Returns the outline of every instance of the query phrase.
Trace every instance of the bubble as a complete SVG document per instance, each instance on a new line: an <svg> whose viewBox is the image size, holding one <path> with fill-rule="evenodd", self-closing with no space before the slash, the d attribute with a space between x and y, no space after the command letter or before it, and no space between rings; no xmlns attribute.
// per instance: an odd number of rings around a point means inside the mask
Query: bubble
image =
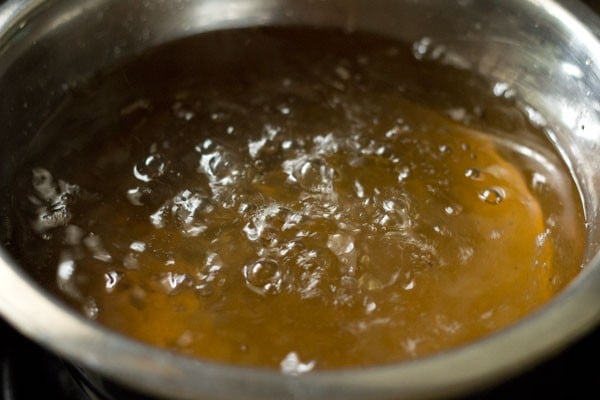
<svg viewBox="0 0 600 400"><path fill-rule="evenodd" d="M304 219L304 215L299 213L290 213L286 216L284 224L282 225L281 230L283 231L297 227L302 221Z"/></svg>
<svg viewBox="0 0 600 400"><path fill-rule="evenodd" d="M338 277L336 275L334 255L328 249L322 248L311 248L307 249L302 249L293 257L291 257L293 263L298 266L293 276L294 279L293 286L295 292L300 294L302 299L319 298L323 301L327 301L324 294L328 293L331 287L335 287ZM298 247L305 247L301 245Z"/></svg>
<svg viewBox="0 0 600 400"><path fill-rule="evenodd" d="M261 258L255 262L244 266L242 270L244 276L246 280L247 287L256 293L263 295L270 295L277 294L280 292L282 284L282 274L276 261L266 258Z"/></svg>
<svg viewBox="0 0 600 400"><path fill-rule="evenodd" d="M479 180L481 177L481 172L479 169L475 168L468 168L465 172L464 176L471 179L475 180Z"/></svg>
<svg viewBox="0 0 600 400"><path fill-rule="evenodd" d="M354 186L355 192L358 198L364 198L365 194L364 188L360 182L358 181L360 180L355 180L354 182Z"/></svg>
<svg viewBox="0 0 600 400"><path fill-rule="evenodd" d="M207 297L212 295L213 294L213 290L212 285L205 283L200 283L196 285L195 286L195 290L197 294L203 297Z"/></svg>
<svg viewBox="0 0 600 400"><path fill-rule="evenodd" d="M454 215L458 213L458 212L454 207L450 206L445 206L444 209L445 214L450 215Z"/></svg>
<svg viewBox="0 0 600 400"><path fill-rule="evenodd" d="M409 168L405 166L406 167L402 167L398 173L398 182L401 183L405 181L408 177L410 174L410 170Z"/></svg>
<svg viewBox="0 0 600 400"><path fill-rule="evenodd" d="M57 269L56 278L57 285L60 290L69 296L75 299L80 299L81 295L76 285L75 280L76 264L72 253L68 251L62 251L60 255Z"/></svg>
<svg viewBox="0 0 600 400"><path fill-rule="evenodd" d="M177 102L173 104L172 110L173 112L176 117L185 121L190 121L195 117L195 113L192 111L188 109L181 102Z"/></svg>
<svg viewBox="0 0 600 400"><path fill-rule="evenodd" d="M504 82L499 82L495 83L492 90L494 95L498 97L503 97L507 99L510 99L515 97L515 90L508 83Z"/></svg>
<svg viewBox="0 0 600 400"><path fill-rule="evenodd" d="M425 58L430 51L432 44L432 38L424 37L419 40L414 42L412 47L413 55L416 59L421 60Z"/></svg>
<svg viewBox="0 0 600 400"><path fill-rule="evenodd" d="M400 135L401 131L400 127L399 126L395 126L385 132L384 136L389 139L394 139L398 137Z"/></svg>
<svg viewBox="0 0 600 400"><path fill-rule="evenodd" d="M111 255L108 252L103 246L101 238L97 235L91 233L82 240L87 249L91 252L93 257L98 260L105 262L110 262L112 259Z"/></svg>
<svg viewBox="0 0 600 400"><path fill-rule="evenodd" d="M80 192L79 186L60 180L56 182L48 170L41 168L35 168L33 171L32 185L36 195L30 199L37 207L35 212L36 216L32 223L34 229L37 233L44 234L49 230L55 228L65 226L69 223L72 217L70 206L76 200L77 196Z"/></svg>
<svg viewBox="0 0 600 400"><path fill-rule="evenodd" d="M176 345L179 347L186 347L192 344L194 340L194 335L192 331L188 330L186 330L178 337L176 341Z"/></svg>
<svg viewBox="0 0 600 400"><path fill-rule="evenodd" d="M418 60L430 60L439 62L459 69L468 70L472 68L471 64L468 60L461 56L448 50L444 45L436 45L430 37L424 37L413 43L412 50L414 58Z"/></svg>
<svg viewBox="0 0 600 400"><path fill-rule="evenodd" d="M148 156L143 161L136 164L133 168L133 173L135 178L141 181L146 183L151 181L165 174L166 168L166 161L160 153L156 153Z"/></svg>
<svg viewBox="0 0 600 400"><path fill-rule="evenodd" d="M281 148L286 151L292 149L294 145L294 143L293 141L288 139L289 140L284 140L281 144Z"/></svg>
<svg viewBox="0 0 600 400"><path fill-rule="evenodd" d="M452 109L448 109L446 112L449 117L455 121L464 121L467 115L467 111L463 108L454 108Z"/></svg>
<svg viewBox="0 0 600 400"><path fill-rule="evenodd" d="M313 360L309 362L305 363L301 362L300 358L296 352L289 352L286 356L281 362L280 367L283 374L295 376L303 374L311 371L316 365L316 361Z"/></svg>
<svg viewBox="0 0 600 400"><path fill-rule="evenodd" d="M440 330L447 334L452 335L461 330L462 323L450 319L447 315L441 314L437 314L433 320L433 330Z"/></svg>
<svg viewBox="0 0 600 400"><path fill-rule="evenodd" d="M218 146L215 151L202 154L200 158L198 171L205 173L212 185L229 185L235 182L241 173L232 155L220 146Z"/></svg>
<svg viewBox="0 0 600 400"><path fill-rule="evenodd" d="M312 157L304 156L294 160L288 160L283 163L283 168L288 176L289 180L297 184L303 189L309 192L316 193L332 193L333 189L333 180L335 173L334 169L328 165L326 161L319 157Z"/></svg>
<svg viewBox="0 0 600 400"><path fill-rule="evenodd" d="M393 231L400 232L411 228L414 222L412 214L412 202L408 194L400 191L393 190L382 193L376 194L371 198L367 198L363 205L363 211L366 211L365 215L361 218L365 220L367 226L371 227L373 231L379 231L381 230L389 232Z"/></svg>
<svg viewBox="0 0 600 400"><path fill-rule="evenodd" d="M365 312L367 315L372 313L372 312L376 310L377 306L375 302L368 302L365 306Z"/></svg>
<svg viewBox="0 0 600 400"><path fill-rule="evenodd" d="M188 275L186 274L172 272L168 272L161 275L159 282L164 292L169 295L175 295L179 293L185 286L189 284L190 280Z"/></svg>
<svg viewBox="0 0 600 400"><path fill-rule="evenodd" d="M489 235L489 238L493 240L497 240L503 237L503 232L496 230L492 230Z"/></svg>
<svg viewBox="0 0 600 400"><path fill-rule="evenodd" d="M277 106L277 110L283 115L289 115L291 112L291 108L286 104L281 104Z"/></svg>
<svg viewBox="0 0 600 400"><path fill-rule="evenodd" d="M547 228L546 230L536 236L536 245L537 247L541 247L543 246L550 235L551 233L550 229Z"/></svg>
<svg viewBox="0 0 600 400"><path fill-rule="evenodd" d="M205 139L200 143L195 146L194 150L199 153L202 154L208 153L215 150L217 146L213 140L209 138Z"/></svg>
<svg viewBox="0 0 600 400"><path fill-rule="evenodd" d="M388 150L388 148L384 145L377 147L374 152L375 154L379 156L383 156Z"/></svg>
<svg viewBox="0 0 600 400"><path fill-rule="evenodd" d="M327 242L327 246L334 254L338 255L348 254L354 250L354 237L350 235L337 233L337 234L330 235Z"/></svg>
<svg viewBox="0 0 600 400"><path fill-rule="evenodd" d="M44 208L40 210L38 216L33 225L36 232L43 233L51 229L67 225L73 216L67 206L62 204L60 205L55 205L51 208Z"/></svg>
<svg viewBox="0 0 600 400"><path fill-rule="evenodd" d="M208 254L204 263L196 274L196 280L195 289L197 294L204 297L212 295L223 287L224 287L227 281L227 276L224 270L224 264L219 254L215 253Z"/></svg>
<svg viewBox="0 0 600 400"><path fill-rule="evenodd" d="M286 215L289 213L276 203L272 203L262 207L256 208L253 213L244 211L242 211L242 215L252 215L250 219L246 223L242 229L249 241L256 241L262 237L265 231L279 230L284 223ZM249 210L253 210L252 206Z"/></svg>
<svg viewBox="0 0 600 400"><path fill-rule="evenodd" d="M544 174L538 172L534 172L531 178L531 186L536 190L542 190L547 184L548 179L547 178Z"/></svg>
<svg viewBox="0 0 600 400"><path fill-rule="evenodd" d="M475 252L474 248L470 246L460 246L458 249L458 257L461 264L467 264L472 258Z"/></svg>
<svg viewBox="0 0 600 400"><path fill-rule="evenodd" d="M228 117L227 113L221 112L212 112L210 115L211 120L216 121L222 121L227 119Z"/></svg>
<svg viewBox="0 0 600 400"><path fill-rule="evenodd" d="M496 205L500 204L505 198L505 193L503 189L498 187L494 187L490 188L487 188L480 192L478 196L480 200L484 201L484 202L489 204Z"/></svg>
<svg viewBox="0 0 600 400"><path fill-rule="evenodd" d="M94 299L88 299L84 302L83 307L83 312L86 317L90 319L96 319L98 315L100 310L99 307Z"/></svg>
<svg viewBox="0 0 600 400"><path fill-rule="evenodd" d="M416 339L410 338L408 339L407 339L402 343L401 344L405 351L409 354L414 357L418 354L418 349L419 343L423 341L423 339Z"/></svg>
<svg viewBox="0 0 600 400"><path fill-rule="evenodd" d="M432 39L428 37L424 37L419 40L413 43L413 55L416 59L420 60L427 59L433 60L437 60L444 56L446 52L446 48L442 45L434 45Z"/></svg>
<svg viewBox="0 0 600 400"><path fill-rule="evenodd" d="M313 138L313 142L314 146L312 152L317 155L334 154L339 151L340 144L333 133L329 133L325 135L317 135Z"/></svg>
<svg viewBox="0 0 600 400"><path fill-rule="evenodd" d="M349 70L345 67L341 65L340 65L335 68L335 73L340 79L344 80L348 80L351 78L351 74Z"/></svg>
<svg viewBox="0 0 600 400"><path fill-rule="evenodd" d="M181 225L183 233L187 236L197 236L204 232L207 228L204 222L204 216L213 211L214 207L209 197L199 192L186 189L177 194L173 199L173 203L171 211Z"/></svg>
<svg viewBox="0 0 600 400"><path fill-rule="evenodd" d="M248 143L248 151L249 153L252 158L256 158L263 147L267 141L267 138L263 137L263 138L256 140L249 140Z"/></svg>
<svg viewBox="0 0 600 400"><path fill-rule="evenodd" d="M130 249L140 253L145 251L146 249L146 243L139 241L135 241L131 243L129 247Z"/></svg>
<svg viewBox="0 0 600 400"><path fill-rule="evenodd" d="M161 229L165 227L168 214L168 205L166 204L161 206L158 210L149 216L150 221L153 226L158 229Z"/></svg>
<svg viewBox="0 0 600 400"><path fill-rule="evenodd" d="M164 203L157 211L150 215L150 221L156 228L161 229L165 227L169 221L173 221L180 228L182 233L186 236L194 237L203 233L208 227L206 224L206 216L213 211L215 207L210 197L200 190L184 189L178 193L171 199Z"/></svg>
<svg viewBox="0 0 600 400"><path fill-rule="evenodd" d="M112 292L118 283L122 278L122 273L115 271L111 271L104 274L105 288L108 293Z"/></svg>
<svg viewBox="0 0 600 400"><path fill-rule="evenodd" d="M143 202L141 201L143 194L144 196L144 191L140 187L136 187L127 190L126 195L127 198L130 203L135 206L143 206Z"/></svg>
<svg viewBox="0 0 600 400"><path fill-rule="evenodd" d="M128 253L123 259L123 266L128 269L137 269L139 266L138 259L138 255L134 253Z"/></svg>
<svg viewBox="0 0 600 400"><path fill-rule="evenodd" d="M75 269L75 261L71 258L70 253L63 253L60 260L57 271L57 279L61 282L66 282L70 281L74 273Z"/></svg>

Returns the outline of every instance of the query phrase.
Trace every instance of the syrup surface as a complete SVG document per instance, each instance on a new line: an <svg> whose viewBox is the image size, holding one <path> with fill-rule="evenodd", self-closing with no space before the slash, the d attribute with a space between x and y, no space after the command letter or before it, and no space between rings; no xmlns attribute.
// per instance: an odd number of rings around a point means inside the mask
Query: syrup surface
<svg viewBox="0 0 600 400"><path fill-rule="evenodd" d="M324 30L272 28L210 33L162 46L97 79L73 94L44 129L57 139L34 155L15 184L16 252L34 276L84 314L117 331L157 346L219 362L275 367L293 375L319 369L389 363L421 357L473 341L508 326L547 302L580 271L584 243L583 214L577 191L566 167L513 101L462 69L423 59L424 49L365 34Z"/></svg>

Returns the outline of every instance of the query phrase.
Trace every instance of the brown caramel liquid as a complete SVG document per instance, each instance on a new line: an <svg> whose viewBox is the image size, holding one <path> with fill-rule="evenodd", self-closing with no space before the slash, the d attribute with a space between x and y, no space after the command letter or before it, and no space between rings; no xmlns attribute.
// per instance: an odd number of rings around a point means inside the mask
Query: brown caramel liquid
<svg viewBox="0 0 600 400"><path fill-rule="evenodd" d="M264 29L213 33L163 46L101 77L75 93L44 130L67 140L45 145L16 182L15 211L19 241L15 251L38 279L88 316L117 331L152 344L205 359L281 368L286 373L300 373L319 368L380 364L422 357L478 339L513 323L549 300L580 271L584 243L583 216L577 191L565 166L515 105L469 73L435 61L416 60L408 47L376 36L304 29Z"/></svg>

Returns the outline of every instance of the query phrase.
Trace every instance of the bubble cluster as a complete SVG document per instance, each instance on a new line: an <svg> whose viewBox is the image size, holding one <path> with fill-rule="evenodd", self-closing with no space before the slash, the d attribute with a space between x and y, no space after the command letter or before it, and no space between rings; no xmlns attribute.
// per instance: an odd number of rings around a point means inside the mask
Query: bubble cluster
<svg viewBox="0 0 600 400"><path fill-rule="evenodd" d="M157 233L128 239L126 244L118 245L121 269L107 271L104 275L106 292L111 292L134 271L144 271L149 263L160 262L152 288L172 297L191 291L201 297L216 299L240 279L248 293L261 296L291 295L341 307L366 303L370 293L395 288L403 292L418 289L419 276L432 267L447 266L452 260L461 265L476 257L477 249L454 236L451 222L471 206L447 193L452 184L486 204L500 205L506 196L501 186L488 184L489 174L482 172L469 142L475 140L460 132L451 141L444 135L416 136L409 134L420 125L409 114L395 118L392 129L384 128L381 133L364 131L363 110L373 99L336 96L337 102L357 110L351 115L332 111L333 124L299 138L294 120L272 120L265 116L261 124L251 124L256 134L200 138L196 143L170 141L166 138L155 138L139 161L133 164L124 196L127 202L147 215L146 220ZM40 200L51 204L64 219L57 217L48 227L69 223L69 208L60 203L79 190L77 186L54 181L48 171L39 169L34 172L34 187ZM217 113L214 109L207 118L218 126L239 124L239 114L260 116L261 103L243 96L220 101ZM114 257L106 248L100 235L92 231L88 234L70 225L66 233L68 243L85 248L94 259L110 264ZM178 124L195 124L203 120L202 111L176 100L163 118L175 118ZM458 248L451 255L428 236L428 232L457 241ZM60 282L66 282L75 269L75 261L65 260L59 276ZM343 80L350 80L350 71L338 66L332 74ZM294 92L292 80L284 82L277 90ZM320 104L307 102L303 112L316 112ZM177 170L181 158L196 168ZM432 162L424 162L420 153L431 150ZM354 135L340 131L339 126L349 126ZM288 112L294 111L294 102L289 102ZM146 100L144 107L157 108ZM204 99L189 104L205 104Z"/></svg>
<svg viewBox="0 0 600 400"><path fill-rule="evenodd" d="M175 223L183 234L187 236L197 236L207 229L204 218L213 211L214 207L210 198L205 194L200 191L186 189L176 194L173 198L166 201L157 211L150 215L150 222L157 228L164 228L169 223Z"/></svg>
<svg viewBox="0 0 600 400"><path fill-rule="evenodd" d="M295 183L308 192L328 194L333 193L333 181L334 171L321 157L312 157L302 156L300 158L284 162L283 168L291 182Z"/></svg>
<svg viewBox="0 0 600 400"><path fill-rule="evenodd" d="M48 170L41 168L35 168L32 172L32 185L34 193L30 196L29 201L36 207L35 211L36 217L32 223L36 232L43 233L54 228L67 226L72 217L70 205L75 202L80 191L78 186L64 181L60 179L56 181Z"/></svg>

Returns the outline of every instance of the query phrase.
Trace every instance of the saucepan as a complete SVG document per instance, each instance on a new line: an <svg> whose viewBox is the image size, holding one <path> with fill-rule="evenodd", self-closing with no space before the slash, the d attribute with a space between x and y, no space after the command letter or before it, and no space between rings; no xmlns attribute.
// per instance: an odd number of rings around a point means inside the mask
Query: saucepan
<svg viewBox="0 0 600 400"><path fill-rule="evenodd" d="M0 7L0 223L0 314L20 332L63 358L96 382L113 382L132 391L157 398L180 399L403 399L457 396L503 381L547 359L594 328L600 320L600 101L600 21L584 4L575 1L531 0L153 0L9 0ZM548 137L564 157L580 190L586 218L586 241L584 265L579 276L551 302L512 326L479 341L437 355L391 365L315 372L299 376L285 375L277 371L226 365L192 359L131 340L82 317L35 282L11 255L11 181L26 150L40 140L36 133L73 87L99 72L161 43L204 32L229 28L273 25L334 27L372 32L412 43L426 40L438 43L488 80L510 84L536 113L532 118L544 118Z"/></svg>

